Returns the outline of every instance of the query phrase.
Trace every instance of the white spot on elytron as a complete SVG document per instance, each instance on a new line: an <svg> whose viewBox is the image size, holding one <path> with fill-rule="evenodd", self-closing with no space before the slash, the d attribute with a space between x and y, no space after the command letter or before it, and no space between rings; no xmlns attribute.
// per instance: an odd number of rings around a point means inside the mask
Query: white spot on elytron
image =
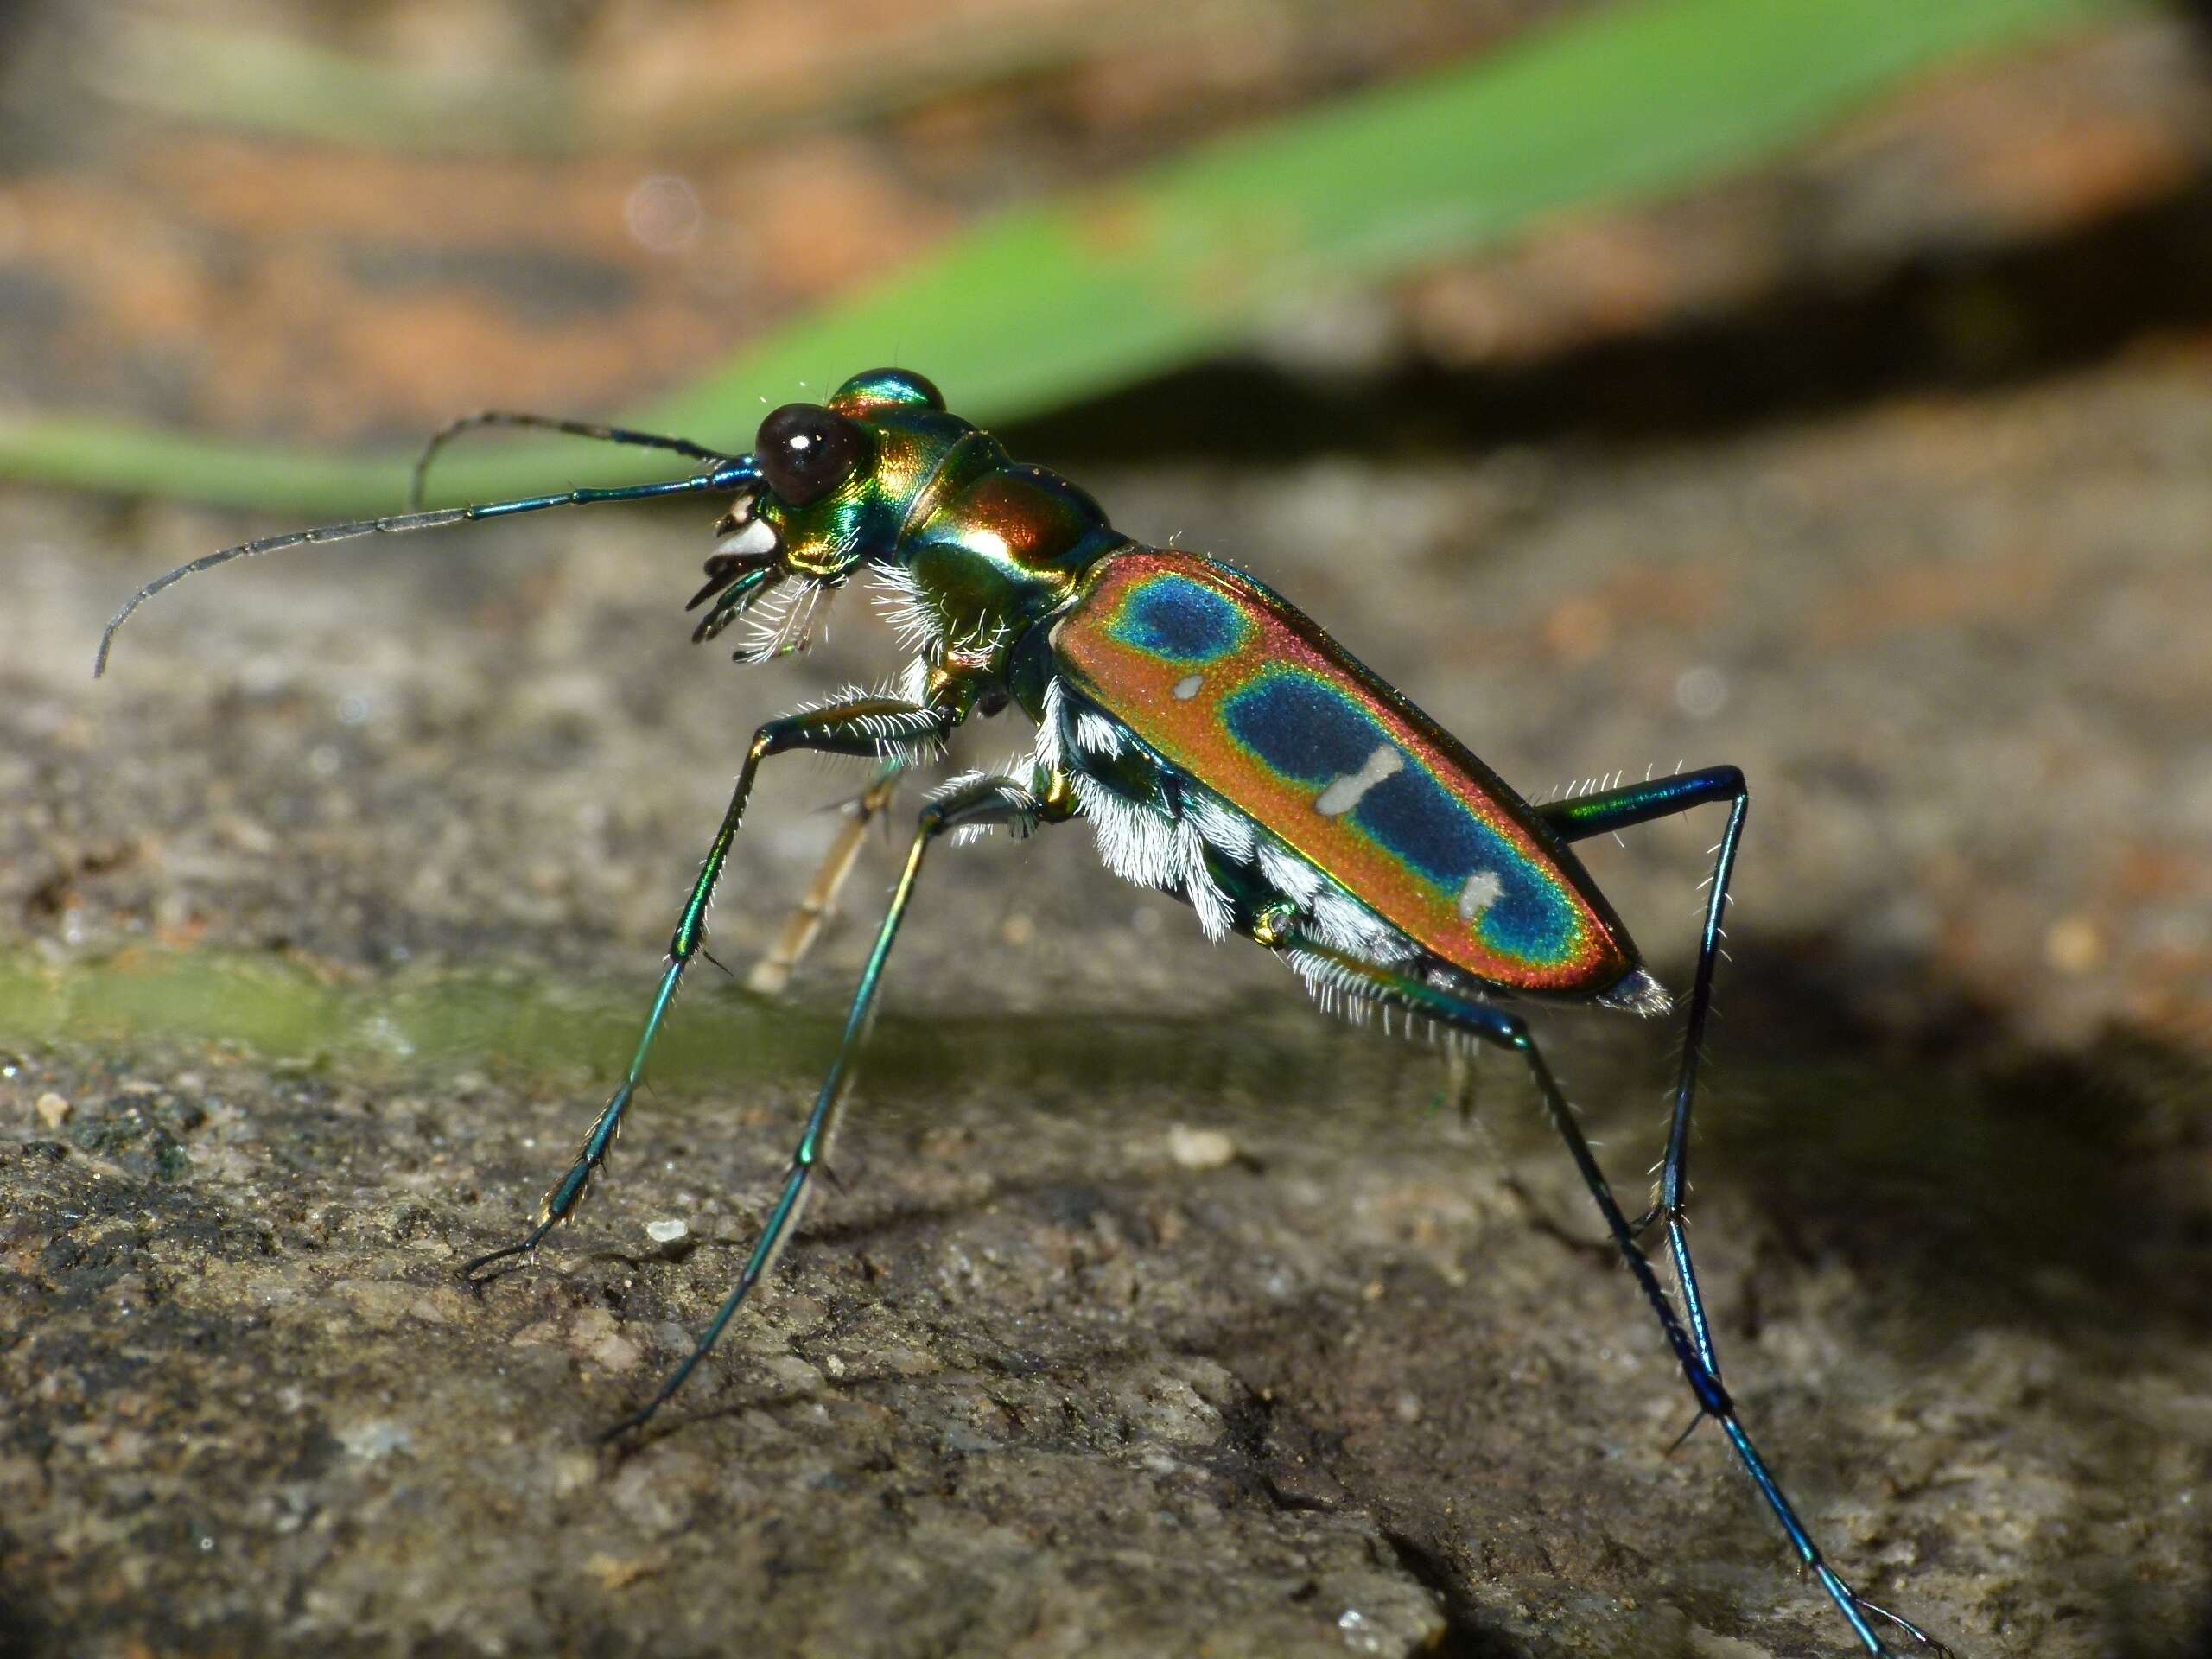
<svg viewBox="0 0 2212 1659"><path fill-rule="evenodd" d="M1403 757L1394 747L1386 744L1376 748L1357 772L1338 777L1324 791L1315 802L1315 810L1324 817L1338 817L1351 810L1368 792L1402 770L1405 764Z"/></svg>
<svg viewBox="0 0 2212 1659"><path fill-rule="evenodd" d="M1179 701L1189 701L1196 696L1203 685L1203 676L1197 674L1192 674L1178 682L1173 689L1173 696Z"/></svg>
<svg viewBox="0 0 2212 1659"><path fill-rule="evenodd" d="M1497 872L1484 869L1471 874L1463 887L1458 899L1458 912L1462 921L1471 924L1478 920L1503 896L1503 884Z"/></svg>

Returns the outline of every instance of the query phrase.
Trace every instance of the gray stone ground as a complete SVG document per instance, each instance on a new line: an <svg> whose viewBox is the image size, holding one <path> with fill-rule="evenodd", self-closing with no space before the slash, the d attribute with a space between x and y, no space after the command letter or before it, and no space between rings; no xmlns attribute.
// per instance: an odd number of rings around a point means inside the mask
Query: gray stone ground
<svg viewBox="0 0 2212 1659"><path fill-rule="evenodd" d="M15 1654L1685 1655L1835 1655L1847 1645L1708 1429L1669 1457L1688 1399L1510 1065L1483 1063L1473 1122L1433 1109L1443 1071L1426 1052L1320 1020L1259 951L1204 946L1186 913L1105 877L1080 826L942 856L912 916L839 1161L769 1300L634 1452L594 1448L720 1298L760 1217L865 945L865 921L842 925L779 1009L708 971L685 1004L676 1055L580 1225L480 1298L456 1287L456 1262L509 1236L607 1086L747 731L779 706L888 664L889 639L846 599L827 649L785 671L739 671L683 644L698 514L593 515L273 561L182 588L145 613L101 685L85 677L98 625L131 583L237 534L232 520L17 493L0 497L0 1646ZM2199 343L1977 396L1901 396L1750 435L1618 448L1519 448L1476 461L1085 472L1127 529L1249 562L1535 794L1598 773L1733 759L1757 789L1698 1165L1696 1222L1732 1384L1810 1521L1848 1573L1974 1656L2174 1655L2203 1637L2212 1488L2212 1142L2204 1079L2212 902L2212 410ZM1625 1187L1655 1155L1671 1028L1565 1013L1542 1028ZM803 879L854 776L785 763L739 850L714 944L740 972ZM1710 822L1654 827L1592 858L1662 974L1682 979ZM870 920L893 867L874 850L852 894ZM1027 737L986 729L969 747L988 762Z"/></svg>

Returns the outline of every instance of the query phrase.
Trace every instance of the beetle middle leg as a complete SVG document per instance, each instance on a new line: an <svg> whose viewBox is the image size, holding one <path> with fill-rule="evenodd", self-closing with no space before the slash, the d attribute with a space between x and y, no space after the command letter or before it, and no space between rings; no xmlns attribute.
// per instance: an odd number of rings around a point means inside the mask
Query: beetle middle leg
<svg viewBox="0 0 2212 1659"><path fill-rule="evenodd" d="M692 1351L670 1373L651 1401L601 1435L610 1440L641 1426L676 1393L712 1348L788 1241L809 1192L812 1175L827 1154L849 1081L851 1065L871 1023L882 972L911 899L926 851L935 838L949 831L1009 825L1024 833L1039 823L1068 817L1065 791L1047 786L1039 793L1006 776L957 780L924 806L906 861L854 996L836 1055L793 1154L782 1186L736 1283L698 1338Z"/></svg>
<svg viewBox="0 0 2212 1659"><path fill-rule="evenodd" d="M1433 1020L1440 1027L1520 1053L1529 1066L1548 1116L1569 1152L1619 1254L1659 1323L1701 1413L1718 1422L1741 1464L1752 1478L1804 1568L1815 1575L1869 1655L1890 1654L1874 1627L1878 1622L1903 1635L1932 1659L1948 1659L1950 1651L1910 1621L1860 1597L1828 1563L1742 1424L1734 1402L1709 1360L1710 1342L1694 1335L1671 1302L1639 1240L1637 1225L1625 1215L1562 1090L1525 1023L1518 1015L1421 976L1376 966L1313 941L1292 926L1275 946L1304 976ZM1687 1239L1675 1217L1669 1224L1669 1246L1684 1267L1685 1283L1694 1284Z"/></svg>
<svg viewBox="0 0 2212 1659"><path fill-rule="evenodd" d="M758 959L746 977L746 988L760 995L779 995L787 988L793 972L815 944L858 857L871 824L888 810L899 784L911 762L902 753L886 759L867 788L844 808L844 823L805 891L786 918L770 950Z"/></svg>
<svg viewBox="0 0 2212 1659"><path fill-rule="evenodd" d="M872 697L851 700L770 721L759 728L749 747L721 825L700 868L669 945L669 957L626 1074L584 1137L569 1168L543 1196L535 1224L523 1238L468 1262L461 1271L473 1283L495 1262L528 1253L574 1211L613 1143L685 970L704 942L706 917L763 760L790 750L865 756L943 741L957 722L955 712L891 698Z"/></svg>

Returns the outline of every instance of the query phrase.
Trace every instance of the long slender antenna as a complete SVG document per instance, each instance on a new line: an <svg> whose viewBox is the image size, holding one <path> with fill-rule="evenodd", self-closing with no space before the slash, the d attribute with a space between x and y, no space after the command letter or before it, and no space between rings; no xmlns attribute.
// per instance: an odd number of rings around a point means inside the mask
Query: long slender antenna
<svg viewBox="0 0 2212 1659"><path fill-rule="evenodd" d="M695 461L722 465L729 459L724 452L713 450L687 439L646 433L614 426L514 411L487 410L455 420L429 437L412 470L407 505L411 512L423 507L428 474L440 451L452 440L467 431L488 426L547 430L588 440L669 451Z"/></svg>
<svg viewBox="0 0 2212 1659"><path fill-rule="evenodd" d="M199 557L158 577L136 590L105 627L96 654L93 677L104 675L116 632L147 600L186 578L230 562L297 546L341 541L374 534L398 534L560 507L739 489L759 480L758 472L749 457L741 457L688 478L625 487L581 488L560 493L385 517L308 529L255 540Z"/></svg>

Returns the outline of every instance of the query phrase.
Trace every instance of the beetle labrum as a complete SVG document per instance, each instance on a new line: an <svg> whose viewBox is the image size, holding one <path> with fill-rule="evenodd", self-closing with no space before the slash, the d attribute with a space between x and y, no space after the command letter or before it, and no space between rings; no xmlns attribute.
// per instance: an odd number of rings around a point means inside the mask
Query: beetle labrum
<svg viewBox="0 0 2212 1659"><path fill-rule="evenodd" d="M1091 497L957 416L920 375L889 368L853 377L822 405L789 404L766 416L751 454L726 455L687 440L531 416L491 413L454 423L429 446L474 425L533 427L674 453L696 464L683 479L402 514L270 537L204 556L146 584L108 624L94 671L103 671L117 630L147 598L188 575L241 556L373 534L404 532L575 505L701 493L733 498L691 608L707 607L693 638L704 642L744 619L752 631L737 659L761 662L799 645L821 594L862 574L878 582L912 659L898 691L854 691L760 726L676 928L651 1009L626 1071L524 1236L467 1264L467 1276L531 1251L575 1211L613 1143L680 981L703 944L707 912L763 761L792 749L874 758L884 767L868 801L880 809L899 770L931 753L969 717L1018 704L1038 726L1033 751L1017 775L963 774L930 794L852 1002L842 1039L754 1249L690 1354L611 1436L641 1427L705 1357L792 1232L831 1135L889 955L929 848L941 835L1088 820L1113 871L1189 904L1210 939L1241 935L1278 954L1323 1001L1397 1007L1451 1037L1516 1051L1681 1370L1700 1414L1717 1422L1789 1540L1869 1654L1886 1654L1885 1632L1933 1655L1948 1651L1914 1624L1860 1597L1830 1567L1745 1429L1722 1376L1683 1222L1688 1152L1700 1049L1748 794L1740 772L1721 766L1534 806L1306 617L1244 573L1192 553L1141 546L1114 531ZM1507 997L1581 1001L1652 1016L1672 1006L1571 843L1708 804L1726 805L1687 1012L1687 1037L1655 1205L1637 1220L1624 1213L1525 1021L1499 1004ZM1640 1241L1659 1230L1681 1299L1669 1296Z"/></svg>

